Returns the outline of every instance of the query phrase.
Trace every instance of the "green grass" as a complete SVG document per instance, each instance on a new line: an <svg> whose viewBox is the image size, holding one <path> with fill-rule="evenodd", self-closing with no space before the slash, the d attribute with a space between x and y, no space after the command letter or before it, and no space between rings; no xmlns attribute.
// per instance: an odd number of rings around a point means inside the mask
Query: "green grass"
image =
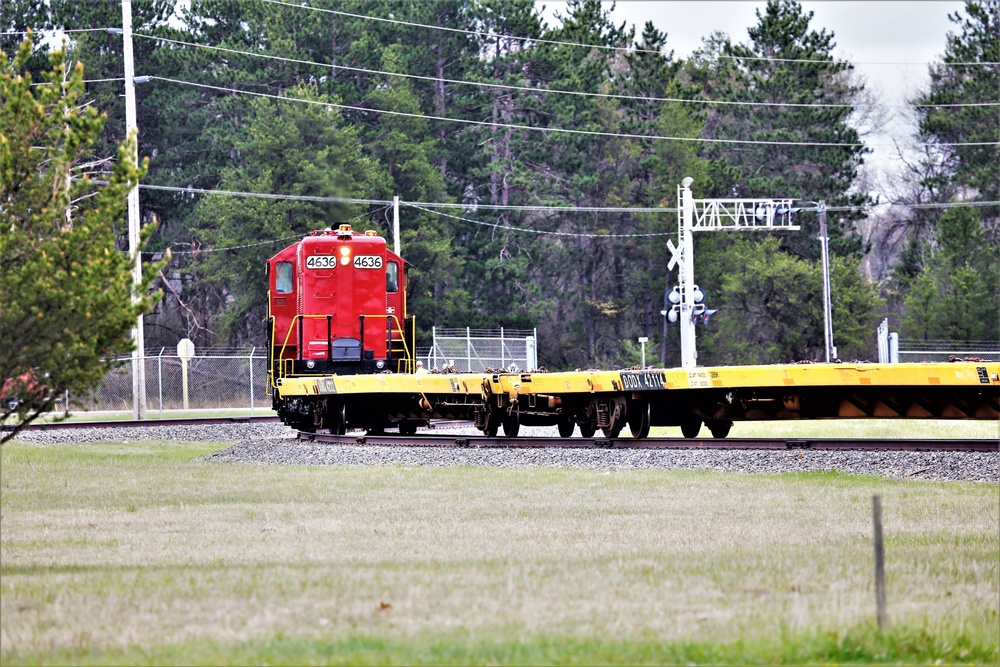
<svg viewBox="0 0 1000 667"><path fill-rule="evenodd" d="M994 484L910 482L827 473L748 475L696 471L264 466L220 464L197 459L219 447L209 443L148 442L42 446L13 442L0 449L0 663L7 664L657 664L930 663L997 664L1000 491ZM873 492L883 496L890 626L884 635L875 630L870 511Z"/></svg>

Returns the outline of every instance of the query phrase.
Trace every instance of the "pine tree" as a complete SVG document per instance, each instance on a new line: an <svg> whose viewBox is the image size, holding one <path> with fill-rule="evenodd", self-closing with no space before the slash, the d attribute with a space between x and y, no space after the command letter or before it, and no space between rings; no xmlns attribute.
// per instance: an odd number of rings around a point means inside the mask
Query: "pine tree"
<svg viewBox="0 0 1000 667"><path fill-rule="evenodd" d="M134 159L135 137L130 137L119 148L106 185L96 186L90 178L91 150L100 135L105 118L84 102L84 68L80 64L68 72L63 51L51 54L50 68L36 87L24 68L32 53L32 42L26 39L11 62L0 52L0 202L0 292L4 293L0 316L0 376L3 380L0 422L16 413L18 422L13 430L5 430L0 443L12 438L21 427L51 409L65 391L84 396L115 366L115 358L134 349L129 334L139 315L149 310L153 300L145 295L158 265L150 265L135 292L141 297L135 302L131 299L133 260L115 248L116 227L121 221L127 194L145 171Z"/></svg>

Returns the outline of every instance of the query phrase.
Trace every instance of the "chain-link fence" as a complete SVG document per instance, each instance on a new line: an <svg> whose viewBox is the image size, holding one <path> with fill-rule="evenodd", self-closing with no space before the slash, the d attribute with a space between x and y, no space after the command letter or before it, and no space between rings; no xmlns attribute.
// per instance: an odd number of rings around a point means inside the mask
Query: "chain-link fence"
<svg viewBox="0 0 1000 667"><path fill-rule="evenodd" d="M270 397L266 395L267 360L265 355L255 350L245 351L205 348L185 363L174 351L165 349L155 356L146 356L143 362L147 416L154 417L166 411L224 409L247 409L253 415L259 410L268 410L271 406ZM132 356L119 358L119 367L106 375L100 384L90 395L83 397L69 397L72 411L133 411L133 369Z"/></svg>
<svg viewBox="0 0 1000 667"><path fill-rule="evenodd" d="M965 341L939 340L900 339L898 353L900 362L947 362L953 357L959 359L980 359L988 361L1000 361L1000 341L994 340L969 340Z"/></svg>
<svg viewBox="0 0 1000 667"><path fill-rule="evenodd" d="M417 355L428 370L454 368L459 372L479 372L488 369L515 367L518 371L537 370L537 334L535 330L526 330L501 328L496 329L448 328L434 327L432 331L433 340L431 348L418 351Z"/></svg>

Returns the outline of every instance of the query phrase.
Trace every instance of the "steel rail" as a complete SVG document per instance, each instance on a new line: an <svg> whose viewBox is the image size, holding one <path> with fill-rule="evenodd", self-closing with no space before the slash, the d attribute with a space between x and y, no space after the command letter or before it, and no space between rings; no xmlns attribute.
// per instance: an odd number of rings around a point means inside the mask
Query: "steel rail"
<svg viewBox="0 0 1000 667"><path fill-rule="evenodd" d="M649 438L641 439L625 438L489 437L481 436L425 435L410 436L359 434L338 436L326 434L299 432L299 440L334 445L492 448L575 448L598 449L708 449L865 451L1000 452L999 441L984 439L884 439L830 438L693 438Z"/></svg>
<svg viewBox="0 0 1000 667"><path fill-rule="evenodd" d="M34 423L24 426L21 430L53 430L95 428L120 428L139 427L204 425L227 424L256 423L279 422L278 416L242 417L235 416L233 417L214 417L171 419L121 420L91 421L64 421L49 423ZM12 425L2 427L10 429Z"/></svg>

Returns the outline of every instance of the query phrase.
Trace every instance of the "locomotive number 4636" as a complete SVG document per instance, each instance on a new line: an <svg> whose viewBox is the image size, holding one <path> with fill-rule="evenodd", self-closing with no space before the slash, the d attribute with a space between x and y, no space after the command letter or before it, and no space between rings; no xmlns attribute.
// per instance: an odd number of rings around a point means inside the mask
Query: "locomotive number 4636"
<svg viewBox="0 0 1000 667"><path fill-rule="evenodd" d="M312 255L306 258L306 268L311 269L331 269L337 267L337 258L333 255ZM381 269L383 265L383 258L379 255L358 255L353 258L353 267L356 269Z"/></svg>
<svg viewBox="0 0 1000 667"><path fill-rule="evenodd" d="M383 258L379 255L358 255L354 257L353 263L354 269L381 269L383 265Z"/></svg>

